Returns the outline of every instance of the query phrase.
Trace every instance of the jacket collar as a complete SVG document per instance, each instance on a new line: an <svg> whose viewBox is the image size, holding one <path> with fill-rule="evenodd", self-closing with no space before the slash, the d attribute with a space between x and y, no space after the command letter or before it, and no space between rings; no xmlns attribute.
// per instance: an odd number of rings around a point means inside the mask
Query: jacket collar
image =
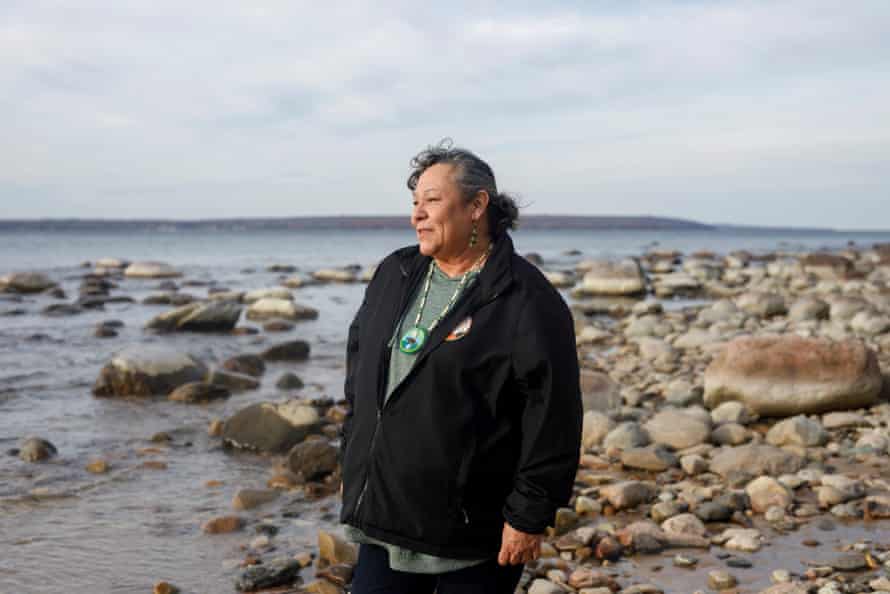
<svg viewBox="0 0 890 594"><path fill-rule="evenodd" d="M490 255L478 278L482 299L492 298L504 292L513 280L512 259L514 252L514 246L509 234L505 232L500 239L495 242ZM431 258L420 253L418 244L399 250L400 266L401 273L405 277L412 277L419 272L425 270L429 265Z"/></svg>

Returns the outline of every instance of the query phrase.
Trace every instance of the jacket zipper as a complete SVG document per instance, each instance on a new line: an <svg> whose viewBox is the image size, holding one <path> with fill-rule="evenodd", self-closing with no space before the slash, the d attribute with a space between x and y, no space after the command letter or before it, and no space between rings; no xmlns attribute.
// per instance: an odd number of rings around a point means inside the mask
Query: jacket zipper
<svg viewBox="0 0 890 594"><path fill-rule="evenodd" d="M364 496L367 490L370 476L370 459L382 419L382 412L386 405L386 398L384 395L384 402L381 406L378 402L377 409L377 413L374 430L369 448L369 467L366 472L364 482L357 501L355 509L356 516L359 516ZM407 306L411 296L416 288L416 281L409 290L407 296L402 303L391 336L395 335L404 315L404 311ZM382 373L386 370L390 357L392 345L392 337L387 343L388 347L385 352L381 367L380 373L382 378ZM492 302L499 297L500 293L496 292L488 299L467 313L467 315L474 315L478 310ZM415 364L389 397L391 401L394 392L409 378L416 366ZM464 520L465 524L469 524L469 518L465 509L461 508L464 516ZM461 300L454 304L452 311L456 310ZM466 293L462 296L465 297Z"/></svg>

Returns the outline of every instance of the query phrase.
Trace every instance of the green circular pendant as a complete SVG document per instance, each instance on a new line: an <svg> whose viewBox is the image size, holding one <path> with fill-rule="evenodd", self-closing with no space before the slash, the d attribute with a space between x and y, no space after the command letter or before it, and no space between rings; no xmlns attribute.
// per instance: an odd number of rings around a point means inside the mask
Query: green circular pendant
<svg viewBox="0 0 890 594"><path fill-rule="evenodd" d="M419 351L422 347L427 339L428 331L422 327L418 326L414 326L403 335L399 344L399 350L404 353L409 354L413 354Z"/></svg>

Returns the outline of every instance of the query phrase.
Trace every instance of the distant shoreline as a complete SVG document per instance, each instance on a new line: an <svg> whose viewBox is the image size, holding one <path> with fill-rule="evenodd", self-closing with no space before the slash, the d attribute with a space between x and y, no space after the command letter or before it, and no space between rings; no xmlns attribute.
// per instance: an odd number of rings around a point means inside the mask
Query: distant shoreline
<svg viewBox="0 0 890 594"><path fill-rule="evenodd" d="M367 230L405 229L408 216L320 216L314 217L247 218L188 220L162 219L77 219L67 218L51 219L0 219L0 231L67 231L86 230L106 231L119 230L142 231L237 230L316 230L320 229ZM889 230L840 230L825 228L795 227L767 227L702 223L685 219L650 216L583 216L561 215L527 215L520 218L520 229L527 230L648 230L715 231L724 230L757 232L872 233L885 233Z"/></svg>

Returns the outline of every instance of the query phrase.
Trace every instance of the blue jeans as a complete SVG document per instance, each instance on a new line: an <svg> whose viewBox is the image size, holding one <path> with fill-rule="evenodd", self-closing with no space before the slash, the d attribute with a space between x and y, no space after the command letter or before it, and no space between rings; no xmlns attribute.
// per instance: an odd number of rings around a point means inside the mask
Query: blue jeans
<svg viewBox="0 0 890 594"><path fill-rule="evenodd" d="M354 570L350 594L434 594L513 594L522 574L523 565L500 566L495 559L459 570L438 574L424 574L396 571L389 567L388 552L382 547L370 544L361 544L357 564Z"/></svg>

